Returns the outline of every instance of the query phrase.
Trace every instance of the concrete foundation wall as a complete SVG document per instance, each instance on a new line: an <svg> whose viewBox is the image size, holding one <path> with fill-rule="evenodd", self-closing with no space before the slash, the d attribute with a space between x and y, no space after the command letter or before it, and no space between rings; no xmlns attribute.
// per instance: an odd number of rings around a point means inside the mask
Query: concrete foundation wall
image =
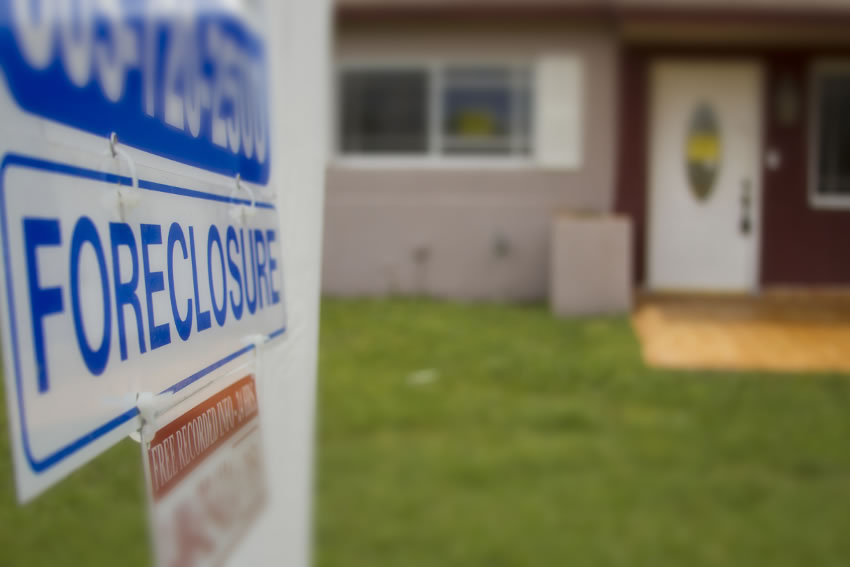
<svg viewBox="0 0 850 567"><path fill-rule="evenodd" d="M580 169L555 171L528 165L480 165L435 163L383 164L332 160L328 174L323 270L323 290L333 295L419 294L463 299L532 300L545 298L548 289L551 221L557 210L604 212L611 210L614 196L617 46L613 34L603 29L555 26L510 27L502 24L496 29L485 27L436 27L360 25L338 31L337 59L455 57L470 60L515 59L568 51L581 55L584 65L584 160Z"/></svg>

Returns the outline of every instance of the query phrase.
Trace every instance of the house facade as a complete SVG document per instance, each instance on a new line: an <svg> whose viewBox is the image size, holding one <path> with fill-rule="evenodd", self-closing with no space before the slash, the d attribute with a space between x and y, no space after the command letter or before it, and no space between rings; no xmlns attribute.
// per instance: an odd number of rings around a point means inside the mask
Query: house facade
<svg viewBox="0 0 850 567"><path fill-rule="evenodd" d="M627 217L632 233L628 258L610 257L603 248L587 262L630 262L635 286L660 291L753 292L771 286L845 286L850 284L850 31L850 0L739 2L616 0L338 0L336 29L335 128L328 175L323 285L326 293L338 295L418 294L465 299L536 300L549 294L553 219L563 214L586 218Z"/></svg>

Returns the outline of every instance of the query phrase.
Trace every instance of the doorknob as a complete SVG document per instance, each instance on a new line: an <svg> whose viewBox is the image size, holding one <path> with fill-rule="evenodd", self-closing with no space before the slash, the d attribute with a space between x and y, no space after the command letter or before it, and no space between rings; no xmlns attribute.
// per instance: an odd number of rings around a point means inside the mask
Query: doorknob
<svg viewBox="0 0 850 567"><path fill-rule="evenodd" d="M740 230L741 234L748 235L752 230L751 212L752 204L752 187L750 179L745 179L742 181L741 200L741 209L742 215L740 223Z"/></svg>

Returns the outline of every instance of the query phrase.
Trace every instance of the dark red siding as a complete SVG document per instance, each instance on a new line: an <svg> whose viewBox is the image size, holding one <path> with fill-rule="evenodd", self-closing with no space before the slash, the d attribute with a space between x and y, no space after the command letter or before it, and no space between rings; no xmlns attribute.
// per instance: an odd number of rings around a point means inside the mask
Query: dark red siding
<svg viewBox="0 0 850 567"><path fill-rule="evenodd" d="M633 262L634 278L637 283L643 283L645 278L645 245L646 239L648 160L649 156L647 138L649 112L647 59L644 53L634 49L623 49L620 62L621 74L619 112L620 124L617 149L619 158L615 204L615 210L619 213L628 215L633 221Z"/></svg>
<svg viewBox="0 0 850 567"><path fill-rule="evenodd" d="M815 209L809 204L808 191L810 75L809 66L813 56L805 53L776 53L766 57L767 69L766 94L765 147L780 150L783 159L781 167L774 171L764 170L764 179L762 265L762 283L766 285L777 284L850 284L850 210L833 210ZM783 77L791 78L801 89L801 116L795 125L783 126L776 120L775 95L777 85Z"/></svg>

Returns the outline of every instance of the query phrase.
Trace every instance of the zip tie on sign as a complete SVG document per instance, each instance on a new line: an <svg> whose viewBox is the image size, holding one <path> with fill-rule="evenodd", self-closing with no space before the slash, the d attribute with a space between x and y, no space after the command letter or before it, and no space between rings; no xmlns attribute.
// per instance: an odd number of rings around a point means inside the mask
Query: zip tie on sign
<svg viewBox="0 0 850 567"><path fill-rule="evenodd" d="M140 392L136 394L136 405L141 422L139 430L130 434L131 438L138 442L147 444L151 442L155 436L157 430L156 421L159 416L169 411L198 391L202 390L206 385L196 390L188 391L182 395L171 393L156 394L149 392Z"/></svg>
<svg viewBox="0 0 850 567"><path fill-rule="evenodd" d="M262 365L262 356L263 350L261 347L270 340L269 335L263 334L255 334L246 336L242 341L246 344L253 344L255 357L255 372L258 376L261 374L260 369Z"/></svg>
<svg viewBox="0 0 850 567"><path fill-rule="evenodd" d="M236 204L230 209L229 214L234 221L244 225L248 219L253 218L256 213L256 200L254 192L251 188L245 185L241 181L241 175L237 174L235 180L235 186L230 196L231 201L235 201L236 194L241 191L247 193L250 198L250 206L242 204Z"/></svg>
<svg viewBox="0 0 850 567"><path fill-rule="evenodd" d="M156 419L164 413L169 411L187 399L215 383L224 376L220 376L196 389L187 389L178 394L174 393L157 395L150 392L140 392L136 394L136 407L139 412L141 423L139 430L130 434L135 441L146 444L152 441L156 433ZM270 340L270 336L265 334L252 334L243 338L243 343L254 347L257 368L255 372L259 374L260 359L262 352L261 347Z"/></svg>
<svg viewBox="0 0 850 567"><path fill-rule="evenodd" d="M158 415L159 403L155 394L148 392L137 393L136 404L141 420L141 426L139 432L140 442L146 444L152 441L156 432L156 418Z"/></svg>
<svg viewBox="0 0 850 567"><path fill-rule="evenodd" d="M121 220L125 220L125 211L132 209L140 202L140 193L138 185L138 178L134 161L130 155L119 144L116 132L112 132L109 137L109 155L114 159L120 158L126 162L131 176L131 185L130 189L120 184L117 191L117 204L116 201L116 194L110 193L105 198L105 203L107 207L112 208L117 205L118 210Z"/></svg>
<svg viewBox="0 0 850 567"><path fill-rule="evenodd" d="M270 339L269 335L263 334L254 334L246 336L243 340L243 343L247 345L254 344L255 349L259 349L259 347L266 343Z"/></svg>

